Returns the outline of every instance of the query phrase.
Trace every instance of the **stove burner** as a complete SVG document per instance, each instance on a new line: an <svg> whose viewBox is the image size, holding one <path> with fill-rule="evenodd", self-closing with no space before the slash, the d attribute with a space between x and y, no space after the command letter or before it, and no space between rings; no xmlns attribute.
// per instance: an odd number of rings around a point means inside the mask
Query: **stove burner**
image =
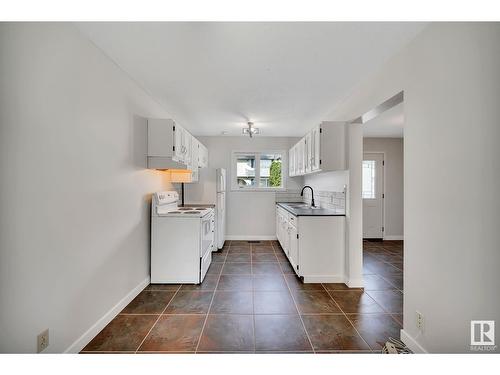
<svg viewBox="0 0 500 375"><path fill-rule="evenodd" d="M199 214L202 212L198 211L186 211L188 212L184 212L184 214Z"/></svg>

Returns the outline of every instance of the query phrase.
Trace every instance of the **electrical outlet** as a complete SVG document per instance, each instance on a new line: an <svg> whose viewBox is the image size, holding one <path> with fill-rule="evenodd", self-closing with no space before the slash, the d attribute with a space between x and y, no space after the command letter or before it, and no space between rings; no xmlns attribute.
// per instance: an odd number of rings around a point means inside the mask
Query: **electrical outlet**
<svg viewBox="0 0 500 375"><path fill-rule="evenodd" d="M49 345L49 330L47 329L41 333L37 336L37 353L39 353L46 349Z"/></svg>
<svg viewBox="0 0 500 375"><path fill-rule="evenodd" d="M424 319L423 314L418 311L416 311L416 324L417 328L421 331L423 331L424 327Z"/></svg>

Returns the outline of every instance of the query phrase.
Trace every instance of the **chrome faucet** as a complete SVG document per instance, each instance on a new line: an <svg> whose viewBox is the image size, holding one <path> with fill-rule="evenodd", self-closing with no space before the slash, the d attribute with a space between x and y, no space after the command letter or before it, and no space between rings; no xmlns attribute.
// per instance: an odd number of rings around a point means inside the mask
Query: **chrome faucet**
<svg viewBox="0 0 500 375"><path fill-rule="evenodd" d="M306 188L309 188L311 191L312 199L311 203L311 207L316 207L315 204L314 199L314 195L313 188L311 186L307 185L303 187L301 192L301 196L303 196L303 193Z"/></svg>

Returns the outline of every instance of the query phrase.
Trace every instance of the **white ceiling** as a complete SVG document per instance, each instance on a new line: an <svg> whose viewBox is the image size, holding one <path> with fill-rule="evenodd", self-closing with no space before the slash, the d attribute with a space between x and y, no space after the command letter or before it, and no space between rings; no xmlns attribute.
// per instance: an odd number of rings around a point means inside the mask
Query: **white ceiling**
<svg viewBox="0 0 500 375"><path fill-rule="evenodd" d="M226 130L229 135L239 135L246 122L251 119L260 129L262 136L300 136L321 120L327 120L326 115L356 84L375 71L425 27L424 23L175 23L168 22L155 23L77 23L78 27L115 62L162 104L175 120L196 135L217 135Z"/></svg>
<svg viewBox="0 0 500 375"><path fill-rule="evenodd" d="M404 102L397 105L382 113L373 119L363 124L363 137L378 137L399 138L403 138L404 124Z"/></svg>

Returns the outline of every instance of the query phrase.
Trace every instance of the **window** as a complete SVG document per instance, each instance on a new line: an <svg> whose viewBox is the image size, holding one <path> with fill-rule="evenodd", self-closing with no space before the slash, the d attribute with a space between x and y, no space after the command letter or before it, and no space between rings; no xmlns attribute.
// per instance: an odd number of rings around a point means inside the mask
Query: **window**
<svg viewBox="0 0 500 375"><path fill-rule="evenodd" d="M246 187L254 187L255 185L256 174L255 171L255 162L256 160L255 155L237 155L236 168L237 166L237 184L239 188Z"/></svg>
<svg viewBox="0 0 500 375"><path fill-rule="evenodd" d="M284 176L282 171L284 171L283 160L284 151L272 151L270 152L233 152L232 163L233 168L232 187L235 190L247 189L252 190L275 190L284 188Z"/></svg>
<svg viewBox="0 0 500 375"><path fill-rule="evenodd" d="M363 160L362 167L362 199L375 199L376 195L375 188L375 160Z"/></svg>

